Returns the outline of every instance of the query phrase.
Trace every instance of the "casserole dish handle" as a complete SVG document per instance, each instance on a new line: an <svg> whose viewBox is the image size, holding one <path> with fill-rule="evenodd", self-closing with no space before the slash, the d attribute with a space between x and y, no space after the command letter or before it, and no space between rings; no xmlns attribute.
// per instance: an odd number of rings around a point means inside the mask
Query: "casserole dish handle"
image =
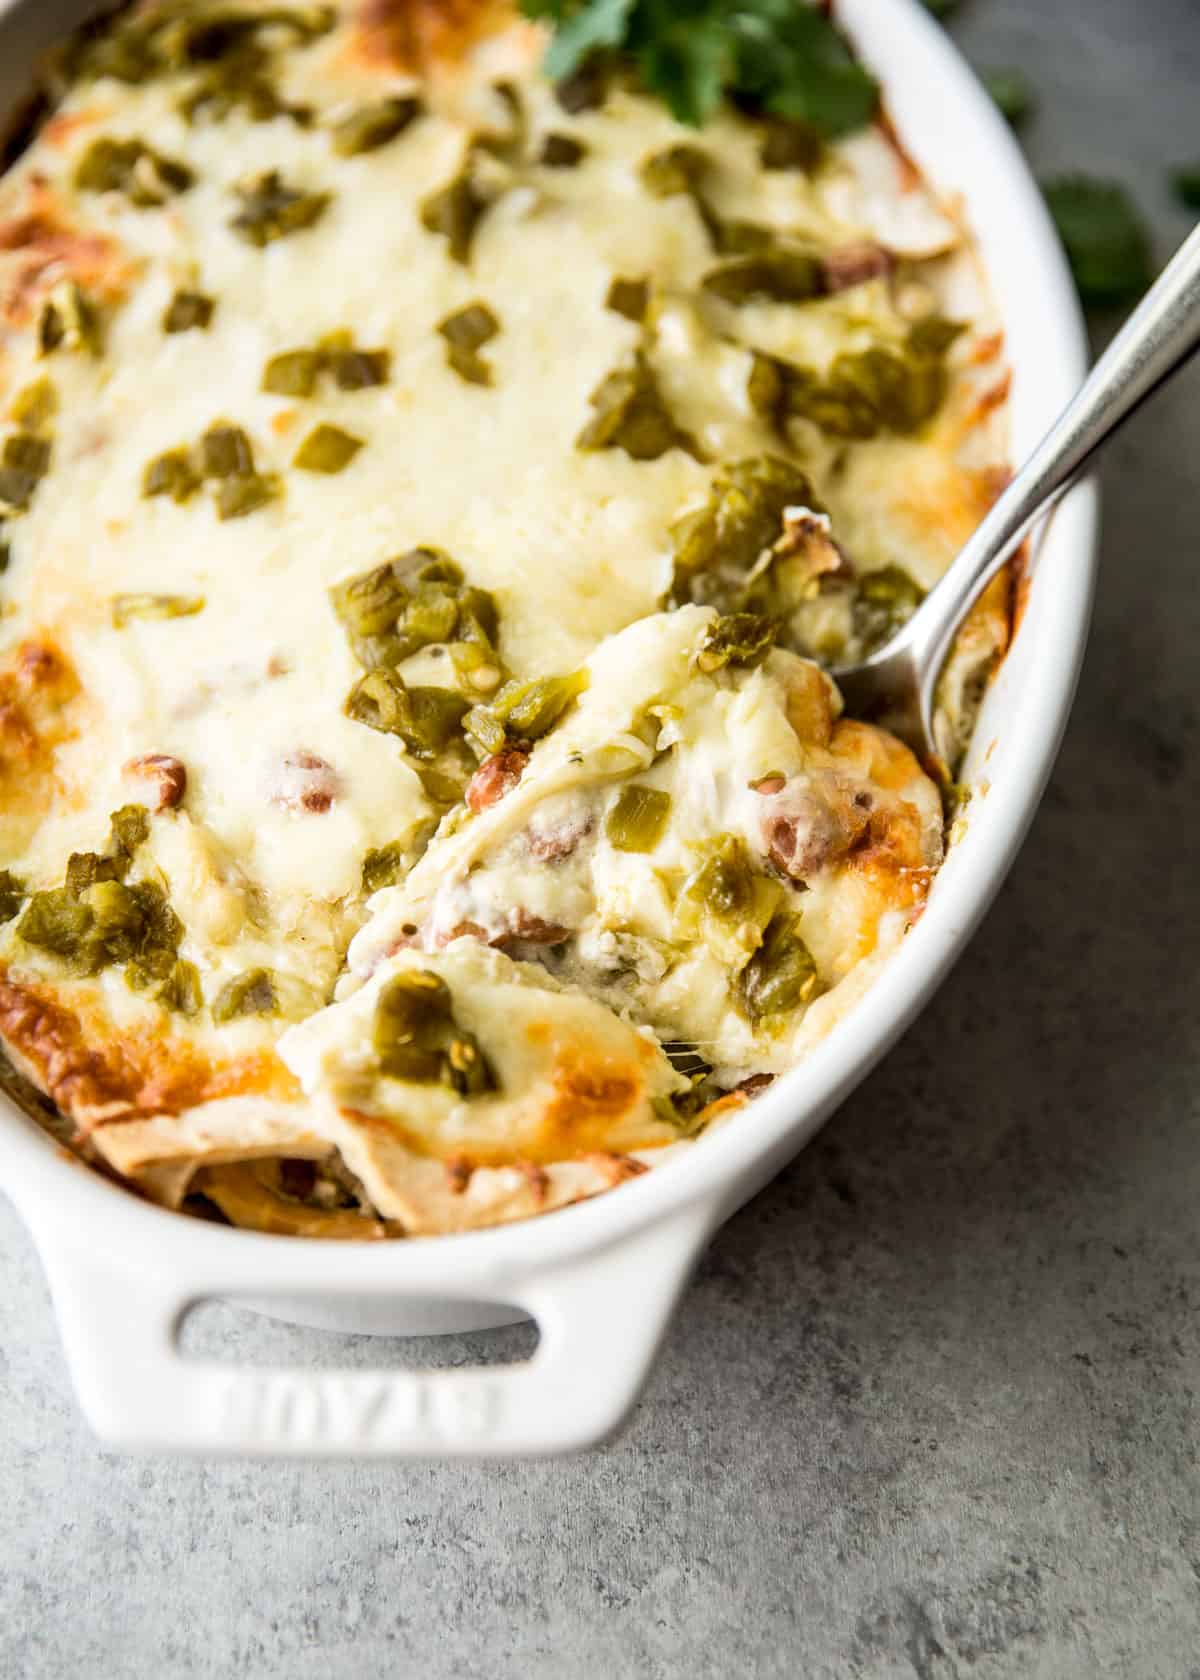
<svg viewBox="0 0 1200 1680"><path fill-rule="evenodd" d="M191 1277L148 1249L97 1256L60 1229L36 1231L74 1384L87 1419L104 1442L128 1449L306 1456L505 1456L546 1454L582 1449L612 1434L636 1401L673 1307L713 1222L694 1205L606 1246L519 1275L441 1282L425 1291L404 1285L396 1294L502 1300L525 1309L538 1323L541 1341L528 1363L424 1371L248 1368L187 1357L179 1348L179 1328L188 1309L204 1298L246 1296L249 1267L221 1279L207 1263ZM294 1255L255 1269L254 1295L262 1297L278 1270L280 1289L296 1294ZM320 1267L312 1266L310 1292L333 1301L338 1291L319 1285Z"/></svg>

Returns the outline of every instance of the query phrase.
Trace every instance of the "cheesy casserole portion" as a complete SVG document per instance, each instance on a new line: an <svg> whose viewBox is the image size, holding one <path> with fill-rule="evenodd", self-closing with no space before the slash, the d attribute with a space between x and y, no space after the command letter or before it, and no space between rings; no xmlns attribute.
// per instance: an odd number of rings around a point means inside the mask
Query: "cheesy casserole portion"
<svg viewBox="0 0 1200 1680"><path fill-rule="evenodd" d="M19 1073L54 1104L82 1155L161 1202L271 1232L362 1238L458 1230L560 1207L667 1159L793 1063L851 1006L921 909L942 854L943 807L935 782L897 739L843 715L827 667L878 646L935 582L1003 483L1003 349L962 226L930 192L884 121L839 143L730 109L697 133L603 64L555 88L540 73L544 37L501 6L409 0L298 7L194 0L122 12L72 41L55 60L55 107L0 181L0 1038ZM948 760L1009 633L1003 579L966 628L942 685Z"/></svg>

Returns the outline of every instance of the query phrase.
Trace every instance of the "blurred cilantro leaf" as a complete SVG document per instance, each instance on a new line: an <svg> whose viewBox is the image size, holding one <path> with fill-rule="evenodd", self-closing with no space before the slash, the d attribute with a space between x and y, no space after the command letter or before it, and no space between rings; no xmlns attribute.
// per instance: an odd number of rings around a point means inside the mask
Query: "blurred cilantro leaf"
<svg viewBox="0 0 1200 1680"><path fill-rule="evenodd" d="M664 100L678 120L697 127L714 114L723 95L775 115L805 122L829 139L853 131L870 121L878 106L878 84L854 58L844 38L822 12L797 0L520 0L525 14L552 25L555 32L546 59L546 72L556 80L573 73L597 50L619 49L632 62L646 88Z"/></svg>
<svg viewBox="0 0 1200 1680"><path fill-rule="evenodd" d="M999 110L1009 123L1015 127L1031 113L1033 106L1033 94L1027 79L1021 71L1009 68L981 72L981 80Z"/></svg>
<svg viewBox="0 0 1200 1680"><path fill-rule="evenodd" d="M1171 184L1175 195L1180 204L1187 209L1200 210L1200 163L1192 165L1180 167L1172 171Z"/></svg>
<svg viewBox="0 0 1200 1680"><path fill-rule="evenodd" d="M1080 295L1085 303L1099 306L1120 304L1139 296L1149 285L1154 275L1149 240L1144 221L1124 187L1115 182L1078 175L1059 178L1044 185L1045 197L1063 243Z"/></svg>

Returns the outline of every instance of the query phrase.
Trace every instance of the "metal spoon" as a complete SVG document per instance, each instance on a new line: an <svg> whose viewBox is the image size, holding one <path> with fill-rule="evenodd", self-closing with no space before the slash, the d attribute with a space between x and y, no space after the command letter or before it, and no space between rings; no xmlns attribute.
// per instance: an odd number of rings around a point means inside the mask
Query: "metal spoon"
<svg viewBox="0 0 1200 1680"><path fill-rule="evenodd" d="M863 663L833 670L851 716L881 717L923 757L940 757L933 722L935 687L957 632L987 584L996 576L1043 513L1075 481L1085 463L1143 401L1200 349L1200 227L1194 230L1094 367L1087 380L1006 488L946 572L901 629Z"/></svg>

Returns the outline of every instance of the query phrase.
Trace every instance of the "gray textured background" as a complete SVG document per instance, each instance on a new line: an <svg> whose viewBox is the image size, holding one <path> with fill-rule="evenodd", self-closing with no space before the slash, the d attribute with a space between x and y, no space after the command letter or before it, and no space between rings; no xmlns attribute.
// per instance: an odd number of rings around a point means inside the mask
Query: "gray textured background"
<svg viewBox="0 0 1200 1680"><path fill-rule="evenodd" d="M865 1680L1200 1679L1200 1500L1195 1449L1200 1348L1200 1001L1196 869L1200 373L1192 372L1106 461L1106 543L1096 628L1077 711L1052 788L1014 876L951 985L806 1155L718 1236L683 1307L641 1408L620 1442L584 1460L487 1468L258 1466L116 1459L97 1450L73 1407L38 1265L12 1211L0 1205L5 1286L0 1301L0 1675L149 1680L336 1677L384 1672L445 1677L858 1676ZM1041 170L1080 166L1125 177L1153 218L1162 256L1187 230L1164 191L1164 163L1200 157L1200 11L1191 0L966 0L956 32L978 64L1028 66L1042 101L1027 144ZM195 1340L298 1361L346 1359L345 1344L212 1307ZM522 1344L519 1330L408 1351L403 1358L462 1361ZM386 1362L396 1349L356 1343L350 1360Z"/></svg>

